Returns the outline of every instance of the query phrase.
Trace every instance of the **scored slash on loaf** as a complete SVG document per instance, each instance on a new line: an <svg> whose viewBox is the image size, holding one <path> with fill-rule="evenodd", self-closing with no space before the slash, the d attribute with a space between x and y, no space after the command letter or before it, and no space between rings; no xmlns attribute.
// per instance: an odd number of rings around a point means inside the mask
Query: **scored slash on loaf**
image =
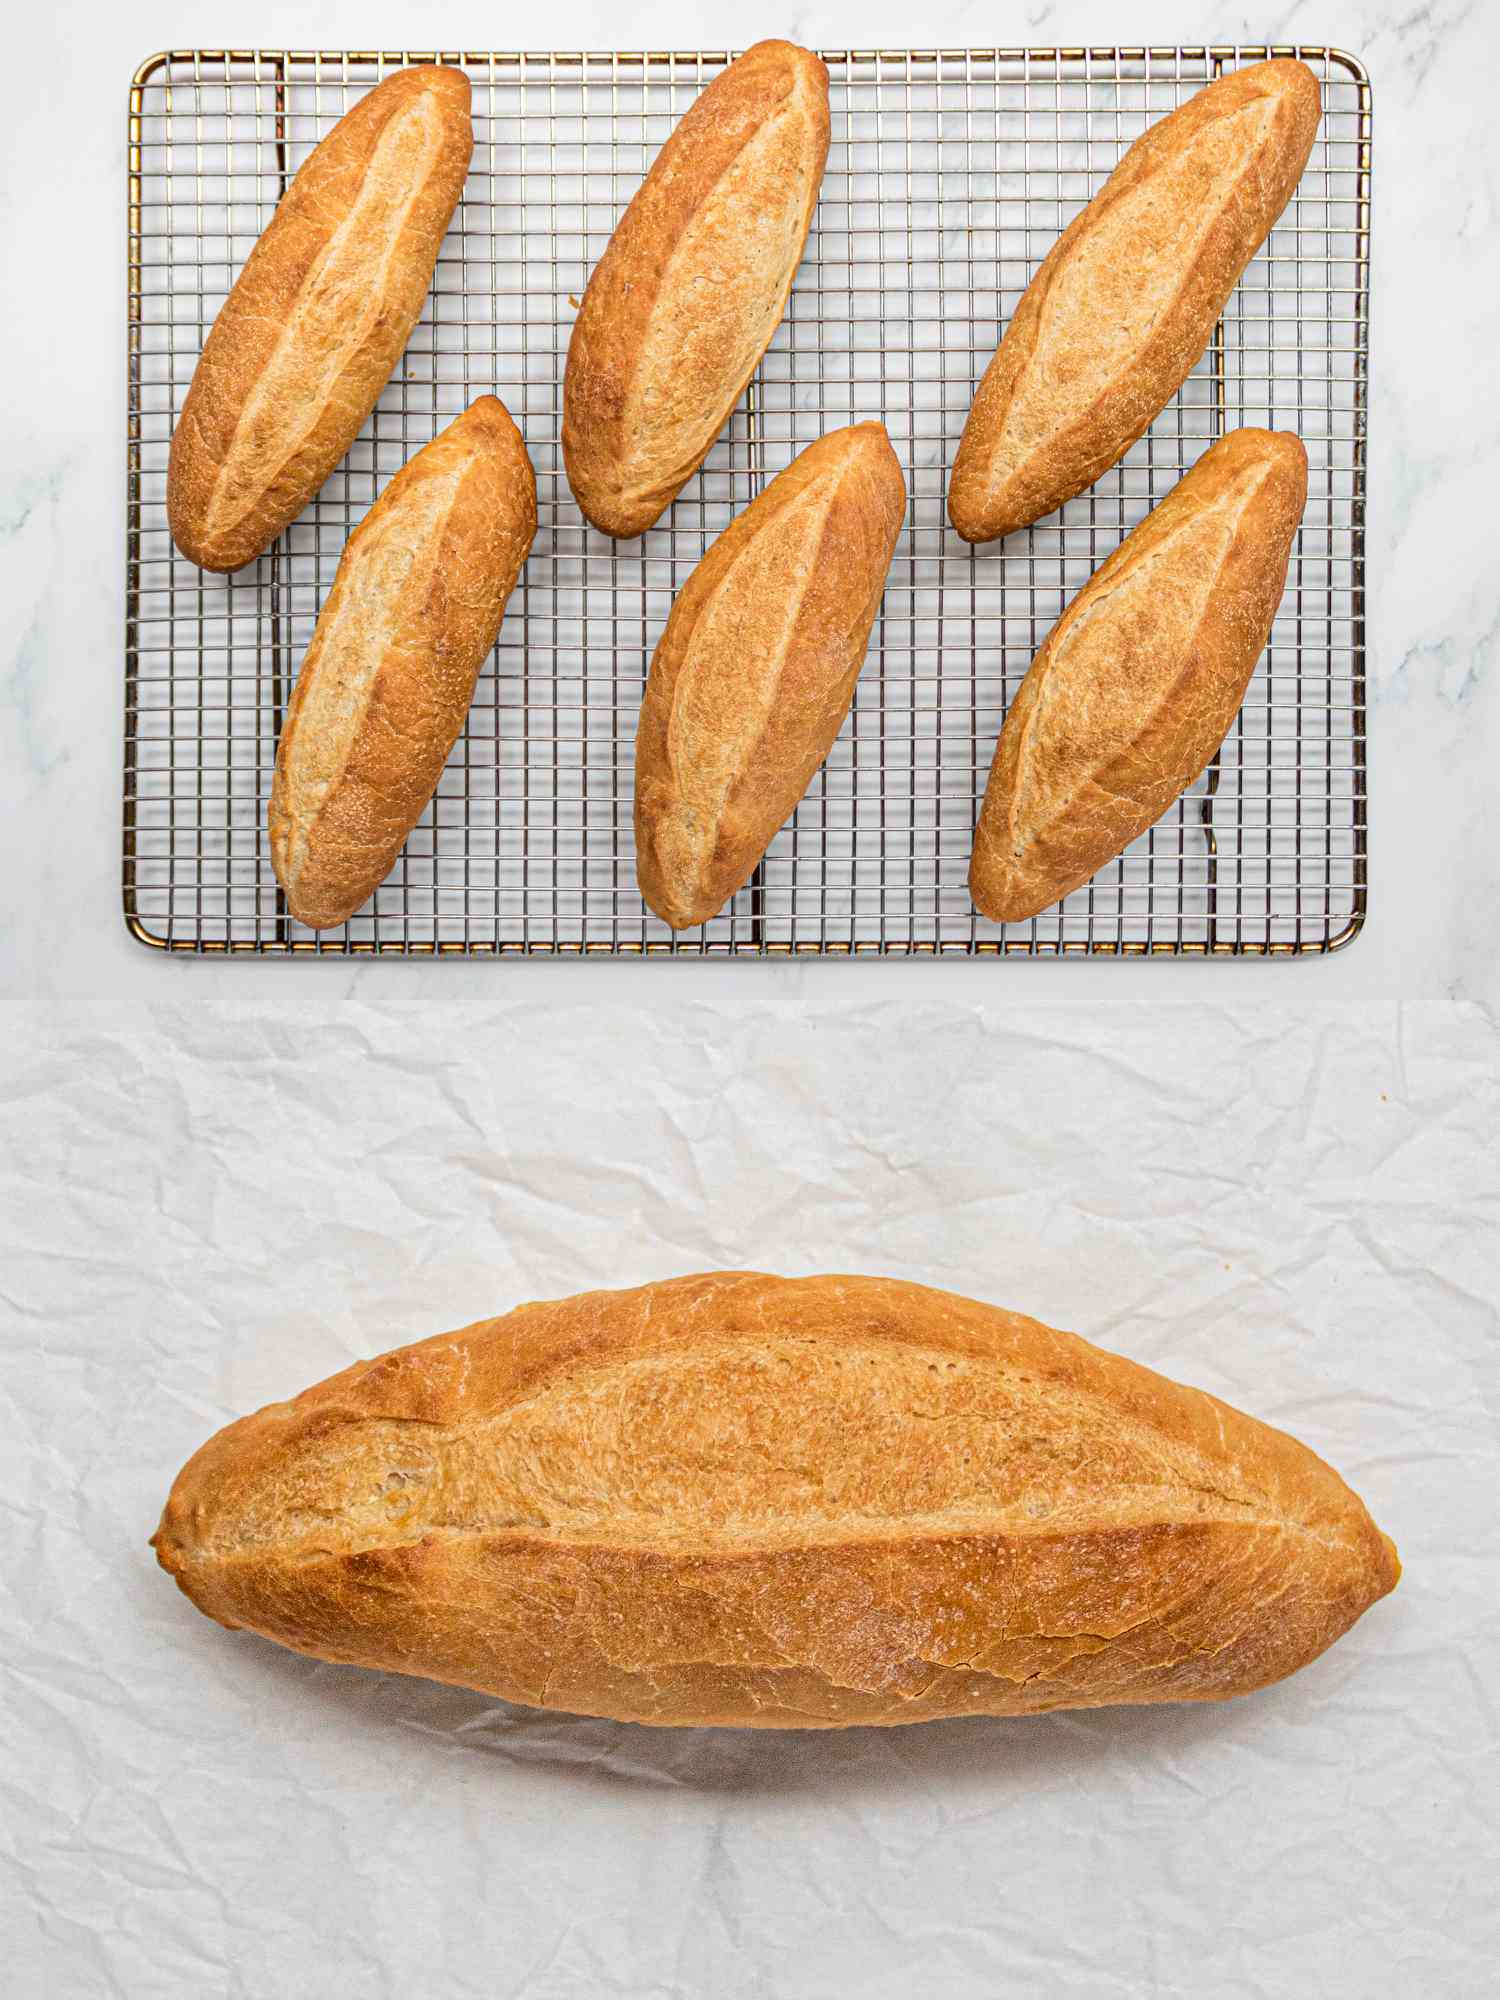
<svg viewBox="0 0 1500 2000"><path fill-rule="evenodd" d="M519 431L498 398L483 395L399 471L349 539L300 672L278 746L268 825L273 866L294 918L318 929L343 923L383 881L430 798L466 719L481 665L493 646L536 529L536 479Z"/></svg>
<svg viewBox="0 0 1500 2000"><path fill-rule="evenodd" d="M361 99L316 148L294 179L214 321L172 438L166 501L173 540L186 557L208 571L232 571L255 559L299 515L345 455L390 377L422 310L443 238L462 191L472 150L469 80L461 70L427 65L396 72Z"/></svg>
<svg viewBox="0 0 1500 2000"><path fill-rule="evenodd" d="M1245 428L1218 440L1155 510L1133 530L1070 603L1034 660L1004 721L976 830L969 885L976 907L995 921L1023 921L1068 894L1159 819L1216 754L1237 713L1273 625L1307 492L1307 453L1295 435Z"/></svg>
<svg viewBox="0 0 1500 2000"><path fill-rule="evenodd" d="M1262 1688L1314 1660L1397 1582L1397 1552L1340 1477L1303 1445L1215 1399L1020 1315L912 1284L869 1278L718 1273L539 1304L365 1362L220 1431L178 1475L153 1543L160 1561L202 1612L317 1657L465 1684L512 1700L645 1723L815 1727L1227 1697Z"/></svg>
<svg viewBox="0 0 1500 2000"><path fill-rule="evenodd" d="M829 145L828 72L818 56L785 41L759 42L717 76L681 119L622 218L585 291L571 337L564 379L562 447L569 484L586 518L611 537L634 538L653 524L701 464L753 375L782 318L816 204Z"/></svg>
<svg viewBox="0 0 1500 2000"><path fill-rule="evenodd" d="M713 544L681 591L653 656L637 734L635 823L640 887L648 906L676 929L704 923L742 887L822 765L849 711L905 511L907 489L884 427L870 421L831 433L802 451Z"/></svg>
<svg viewBox="0 0 1500 2000"><path fill-rule="evenodd" d="M948 491L953 528L970 543L991 541L1039 519L1093 484L1144 434L1201 359L1234 286L1290 199L1310 155L1320 116L1319 84L1305 63L1280 58L1229 73L1200 92L1132 144L1101 191L1065 230L1030 283L981 382L959 446Z"/></svg>

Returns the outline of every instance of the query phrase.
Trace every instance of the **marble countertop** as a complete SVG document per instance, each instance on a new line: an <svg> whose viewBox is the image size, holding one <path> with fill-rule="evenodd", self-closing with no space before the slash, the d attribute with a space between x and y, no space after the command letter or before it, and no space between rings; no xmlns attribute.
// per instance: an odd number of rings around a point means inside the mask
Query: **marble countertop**
<svg viewBox="0 0 1500 2000"><path fill-rule="evenodd" d="M20 80L0 136L0 230L7 257L0 573L9 916L0 945L0 1196L8 1499L0 1636L7 1812L0 1917L25 1995L289 1993L409 1992L562 1995L1392 1992L1479 1995L1492 1982L1499 1813L1495 1494L1500 1485L1496 1112L1500 1110L1500 867L1494 835L1499 611L1492 482L1500 481L1500 407L1489 388L1500 329L1500 149L1493 112L1494 11L1484 0L1234 4L951 4L919 26L887 1L757 16L667 4L620 25L578 0L529 16L439 4L90 5L30 11L8 37ZM124 469L125 90L142 56L173 44L710 46L779 32L815 46L1202 39L1332 42L1362 57L1374 80L1375 146L1369 485L1370 921L1351 950L1305 963L169 963L128 940L119 912ZM516 1712L476 1697L315 1666L199 1621L154 1570L144 1544L173 1471L215 1425L367 1353L526 1299L715 1265L888 1271L989 1297L1079 1330L1297 1431L1343 1470L1403 1547L1403 1587L1306 1676L1234 1710L1084 1716L818 1738L655 1735Z"/></svg>

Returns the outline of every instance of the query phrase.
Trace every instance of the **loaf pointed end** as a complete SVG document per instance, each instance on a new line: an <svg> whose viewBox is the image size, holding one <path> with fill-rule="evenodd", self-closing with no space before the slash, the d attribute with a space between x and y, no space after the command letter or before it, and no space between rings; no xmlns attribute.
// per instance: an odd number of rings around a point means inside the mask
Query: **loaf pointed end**
<svg viewBox="0 0 1500 2000"><path fill-rule="evenodd" d="M950 487L947 504L947 512L950 525L960 538L971 546L980 546L996 538L983 521L965 503L962 497Z"/></svg>
<svg viewBox="0 0 1500 2000"><path fill-rule="evenodd" d="M1403 1567L1396 1544L1389 1536L1381 1532L1380 1537L1384 1555L1386 1559L1384 1574L1387 1579L1372 1602L1392 1592L1400 1582L1403 1572Z"/></svg>
<svg viewBox="0 0 1500 2000"><path fill-rule="evenodd" d="M976 838L969 876L970 897L981 916L992 922L1007 924L1029 921L1059 901L1065 892L1052 883L1039 884L1027 876L1020 866L995 859L984 844L982 827Z"/></svg>

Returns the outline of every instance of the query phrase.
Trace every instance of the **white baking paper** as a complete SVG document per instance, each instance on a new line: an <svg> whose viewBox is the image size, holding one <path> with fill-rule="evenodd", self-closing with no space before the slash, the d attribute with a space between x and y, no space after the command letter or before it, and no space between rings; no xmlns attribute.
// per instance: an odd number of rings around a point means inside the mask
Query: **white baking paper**
<svg viewBox="0 0 1500 2000"><path fill-rule="evenodd" d="M1414 1993L1486 1991L1495 1827L1496 1193L1494 1028L1467 1009L1303 1025L1279 1008L1257 1019L1204 993L1169 1014L1149 1005L1013 1025L998 1005L909 999L809 1015L747 985L733 1012L667 991L649 1005L585 997L547 1011L462 980L432 999L433 1018L385 1005L377 977L335 1006L301 980L313 1019L290 1021L269 979L233 1018L179 997L128 1030L76 1030L13 1069L2 1188L12 1224L4 1628L12 1936L34 1993L865 1994L1040 1992L1378 1993L1398 1960ZM178 1464L220 1422L384 1347L540 1296L706 1267L883 1271L963 1289L1070 1326L1298 1433L1344 1472L1403 1550L1405 1580L1328 1655L1291 1682L1240 1704L824 1735L660 1732L541 1714L430 1685L320 1665L206 1623L157 1569L144 1543Z"/></svg>

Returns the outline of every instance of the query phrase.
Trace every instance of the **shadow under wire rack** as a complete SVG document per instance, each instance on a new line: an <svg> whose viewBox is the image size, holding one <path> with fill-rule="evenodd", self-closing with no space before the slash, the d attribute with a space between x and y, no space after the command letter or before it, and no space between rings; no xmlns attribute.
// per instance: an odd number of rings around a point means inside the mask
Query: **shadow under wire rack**
<svg viewBox="0 0 1500 2000"><path fill-rule="evenodd" d="M833 137L819 205L785 320L729 426L661 523L635 542L616 544L584 523L560 467L561 379L576 303L624 208L673 125L730 54L176 51L143 63L130 91L128 220L129 346L124 912L138 939L177 953L1287 955L1332 951L1358 933L1366 907L1364 549L1372 105L1363 67L1330 48L1229 46L828 52ZM971 834L1000 723L1038 646L1072 594L1216 436L1242 423L1295 429L1310 453L1310 498L1270 645L1216 763L1161 822L1062 904L1019 926L981 920L966 894ZM1299 191L1234 293L1205 358L1144 439L1086 495L1003 543L972 551L946 525L945 484L975 386L1033 271L1136 136L1218 75L1269 55L1300 55L1320 77L1323 123ZM475 156L419 327L360 439L304 514L263 558L233 577L202 574L172 549L164 507L169 439L210 324L294 172L357 97L403 63L460 62L473 82ZM884 422L907 474L910 506L851 715L818 779L748 885L717 918L676 938L640 901L634 869L632 744L645 673L674 596L715 536L795 453L825 431L869 417ZM497 392L519 423L538 473L539 533L435 799L375 898L341 929L317 935L290 920L270 867L265 818L280 720L346 539L393 473L474 397Z"/></svg>

